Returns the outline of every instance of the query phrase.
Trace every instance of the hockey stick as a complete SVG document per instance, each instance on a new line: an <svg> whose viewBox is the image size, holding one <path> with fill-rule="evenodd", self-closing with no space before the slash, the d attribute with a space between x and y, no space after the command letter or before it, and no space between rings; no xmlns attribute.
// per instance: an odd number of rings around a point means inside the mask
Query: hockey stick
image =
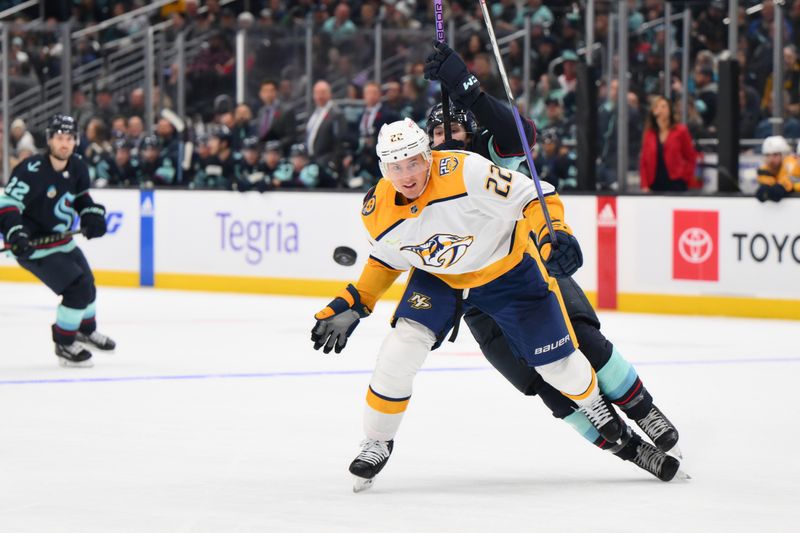
<svg viewBox="0 0 800 533"><path fill-rule="evenodd" d="M53 234L39 238L30 240L30 244L35 248L51 244L75 235L81 234L81 230L71 230L63 233ZM5 245L0 249L0 253L11 251L11 246Z"/></svg>
<svg viewBox="0 0 800 533"><path fill-rule="evenodd" d="M557 246L557 241L548 209L544 200L544 196L540 181L534 164L529 143L523 127L522 121L513 96L496 39L491 20L485 0L480 0L481 9L486 26L510 107L511 107L520 139L526 156L527 161L537 192L538 199L541 205L551 240L551 246L554 250Z"/></svg>
<svg viewBox="0 0 800 533"><path fill-rule="evenodd" d="M440 84L441 90L442 113L445 141L452 140L452 127L450 119L450 108L449 95L447 90L444 86ZM445 42L443 6L442 0L434 0L434 9L435 29L437 41L441 43Z"/></svg>

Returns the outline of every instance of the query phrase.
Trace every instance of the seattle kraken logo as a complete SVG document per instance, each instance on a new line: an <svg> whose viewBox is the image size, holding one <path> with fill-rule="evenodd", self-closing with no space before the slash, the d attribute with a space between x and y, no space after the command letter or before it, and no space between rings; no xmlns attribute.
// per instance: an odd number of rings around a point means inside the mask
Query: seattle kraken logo
<svg viewBox="0 0 800 533"><path fill-rule="evenodd" d="M433 267L448 268L460 260L466 253L468 247L475 241L473 236L462 237L451 234L435 234L424 243L414 246L405 246L400 249L404 251L407 250L416 253L422 260L425 265Z"/></svg>
<svg viewBox="0 0 800 533"><path fill-rule="evenodd" d="M54 208L54 216L64 223L53 226L53 231L58 232L64 232L72 227L75 215L75 212L72 206L72 202L75 197L72 193L65 193L58 201Z"/></svg>

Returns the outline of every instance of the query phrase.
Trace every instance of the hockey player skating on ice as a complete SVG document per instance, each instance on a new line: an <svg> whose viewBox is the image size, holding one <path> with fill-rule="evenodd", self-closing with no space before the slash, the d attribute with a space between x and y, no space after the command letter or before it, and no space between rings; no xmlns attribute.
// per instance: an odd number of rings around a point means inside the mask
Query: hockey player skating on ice
<svg viewBox="0 0 800 533"><path fill-rule="evenodd" d="M539 394L556 417L564 419L592 443L640 466L663 480L670 480L678 468L678 461L665 455L665 450L680 456L677 446L678 431L653 403L653 399L633 368L601 333L599 319L582 290L570 276L578 266L551 262L548 266L550 273L556 277L581 350L597 372L601 392L621 408L647 435L658 446L657 450L642 441L634 432L626 431L620 443L608 442L597 434L580 411L576 411L570 401L547 385L533 368L520 367L494 319L474 307L465 314L465 319L487 359L513 384L523 393L529 395ZM516 170L525 159L518 135L508 134L514 131L514 119L509 106L481 91L479 83L462 84L471 76L461 58L445 44L437 43L435 52L429 56L425 66L426 78L440 81L456 100L450 107L452 136L451 145L461 144L465 149L479 153L490 159L499 166ZM432 109L427 120L427 128L433 147L445 142L441 103ZM531 125L526 123L529 139L536 139Z"/></svg>
<svg viewBox="0 0 800 533"><path fill-rule="evenodd" d="M29 157L15 167L4 191L0 196L0 230L19 264L33 274L62 299L57 309L56 323L52 325L52 337L55 343L55 352L62 366L92 367L92 355L85 346L107 351L115 349L114 341L96 331L95 310L96 289L92 272L86 259L70 235L37 250L31 243L32 239L66 232L72 227L75 216L80 216L81 233L88 239L100 237L106 233L105 208L93 201L89 193L90 180L87 165L78 155L73 154L77 137L76 119L68 115L56 114L50 121L46 133L48 148L47 154Z"/></svg>
<svg viewBox="0 0 800 533"><path fill-rule="evenodd" d="M552 186L542 184L556 235L549 235L532 180L522 174L499 167L478 154L456 151L431 151L427 134L409 119L385 125L379 133L377 148L383 179L366 195L361 216L371 238L373 249L356 286L350 285L319 314L311 335L317 349L341 351L360 318L367 316L377 301L402 271L412 269L406 289L392 321L393 328L381 347L367 393L364 418L365 442L349 470L357 477L356 490L368 486L390 457L394 438L411 396L413 379L430 351L438 347L460 319L461 311L477 307L495 319L508 339L518 363L536 367L543 379L577 404L602 436L613 443L621 438L622 426L599 393L596 376L585 356L575 349L574 334L562 308L556 282L548 276L542 262L571 261L580 256L579 247L564 219L563 207ZM528 232L539 234L540 250L528 249ZM551 248L551 239L558 239L559 247Z"/></svg>

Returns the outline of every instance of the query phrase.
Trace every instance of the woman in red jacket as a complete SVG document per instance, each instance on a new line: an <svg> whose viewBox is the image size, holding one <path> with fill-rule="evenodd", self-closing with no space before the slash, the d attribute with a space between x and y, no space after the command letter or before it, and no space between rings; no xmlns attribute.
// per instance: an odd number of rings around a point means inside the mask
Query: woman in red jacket
<svg viewBox="0 0 800 533"><path fill-rule="evenodd" d="M641 186L643 191L685 191L696 184L695 171L698 157L693 145L693 141L687 127L676 122L669 100L662 96L652 98L650 110L647 117L640 158L640 170Z"/></svg>

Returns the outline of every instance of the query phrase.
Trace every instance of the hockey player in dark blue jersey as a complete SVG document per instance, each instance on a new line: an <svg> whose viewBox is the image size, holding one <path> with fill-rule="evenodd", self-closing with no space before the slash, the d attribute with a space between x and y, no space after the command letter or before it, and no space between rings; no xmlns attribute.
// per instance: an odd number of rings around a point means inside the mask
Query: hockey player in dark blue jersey
<svg viewBox="0 0 800 533"><path fill-rule="evenodd" d="M88 239L100 237L106 233L105 208L93 201L89 193L90 177L87 165L74 151L77 139L77 127L74 117L58 114L52 118L46 131L48 150L46 154L29 157L14 168L6 188L0 196L0 230L19 264L33 274L62 299L57 309L56 323L52 325L52 337L55 343L55 352L62 366L88 367L93 365L92 355L86 346L109 352L115 348L115 342L96 330L95 307L96 290L92 271L84 255L70 235L43 247L36 247L30 242L37 238L67 232L72 227L76 216L80 217L81 232Z"/></svg>
<svg viewBox="0 0 800 533"><path fill-rule="evenodd" d="M486 358L505 378L525 395L539 395L556 417L565 420L588 440L599 447L610 451L622 459L633 462L662 480L669 481L677 474L679 462L664 452L669 451L679 455L677 430L658 408L634 369L600 331L599 319L582 290L570 275L581 265L567 256L566 260L552 265L558 269L549 273L556 278L581 350L597 372L601 392L638 425L657 446L651 446L626 426L621 441L614 443L605 441L567 398L548 385L534 369L519 365L500 329L490 317L476 309L467 312L464 318ZM442 105L434 106L427 118L427 129L432 145L477 152L502 167L520 171L525 157L516 129L512 112L508 106L481 90L478 82L464 83L472 76L459 56L444 43L437 43L435 52L428 57L425 67L426 78L440 81L455 101L450 106L452 139L445 142ZM534 144L537 136L532 122L523 121L527 138Z"/></svg>

